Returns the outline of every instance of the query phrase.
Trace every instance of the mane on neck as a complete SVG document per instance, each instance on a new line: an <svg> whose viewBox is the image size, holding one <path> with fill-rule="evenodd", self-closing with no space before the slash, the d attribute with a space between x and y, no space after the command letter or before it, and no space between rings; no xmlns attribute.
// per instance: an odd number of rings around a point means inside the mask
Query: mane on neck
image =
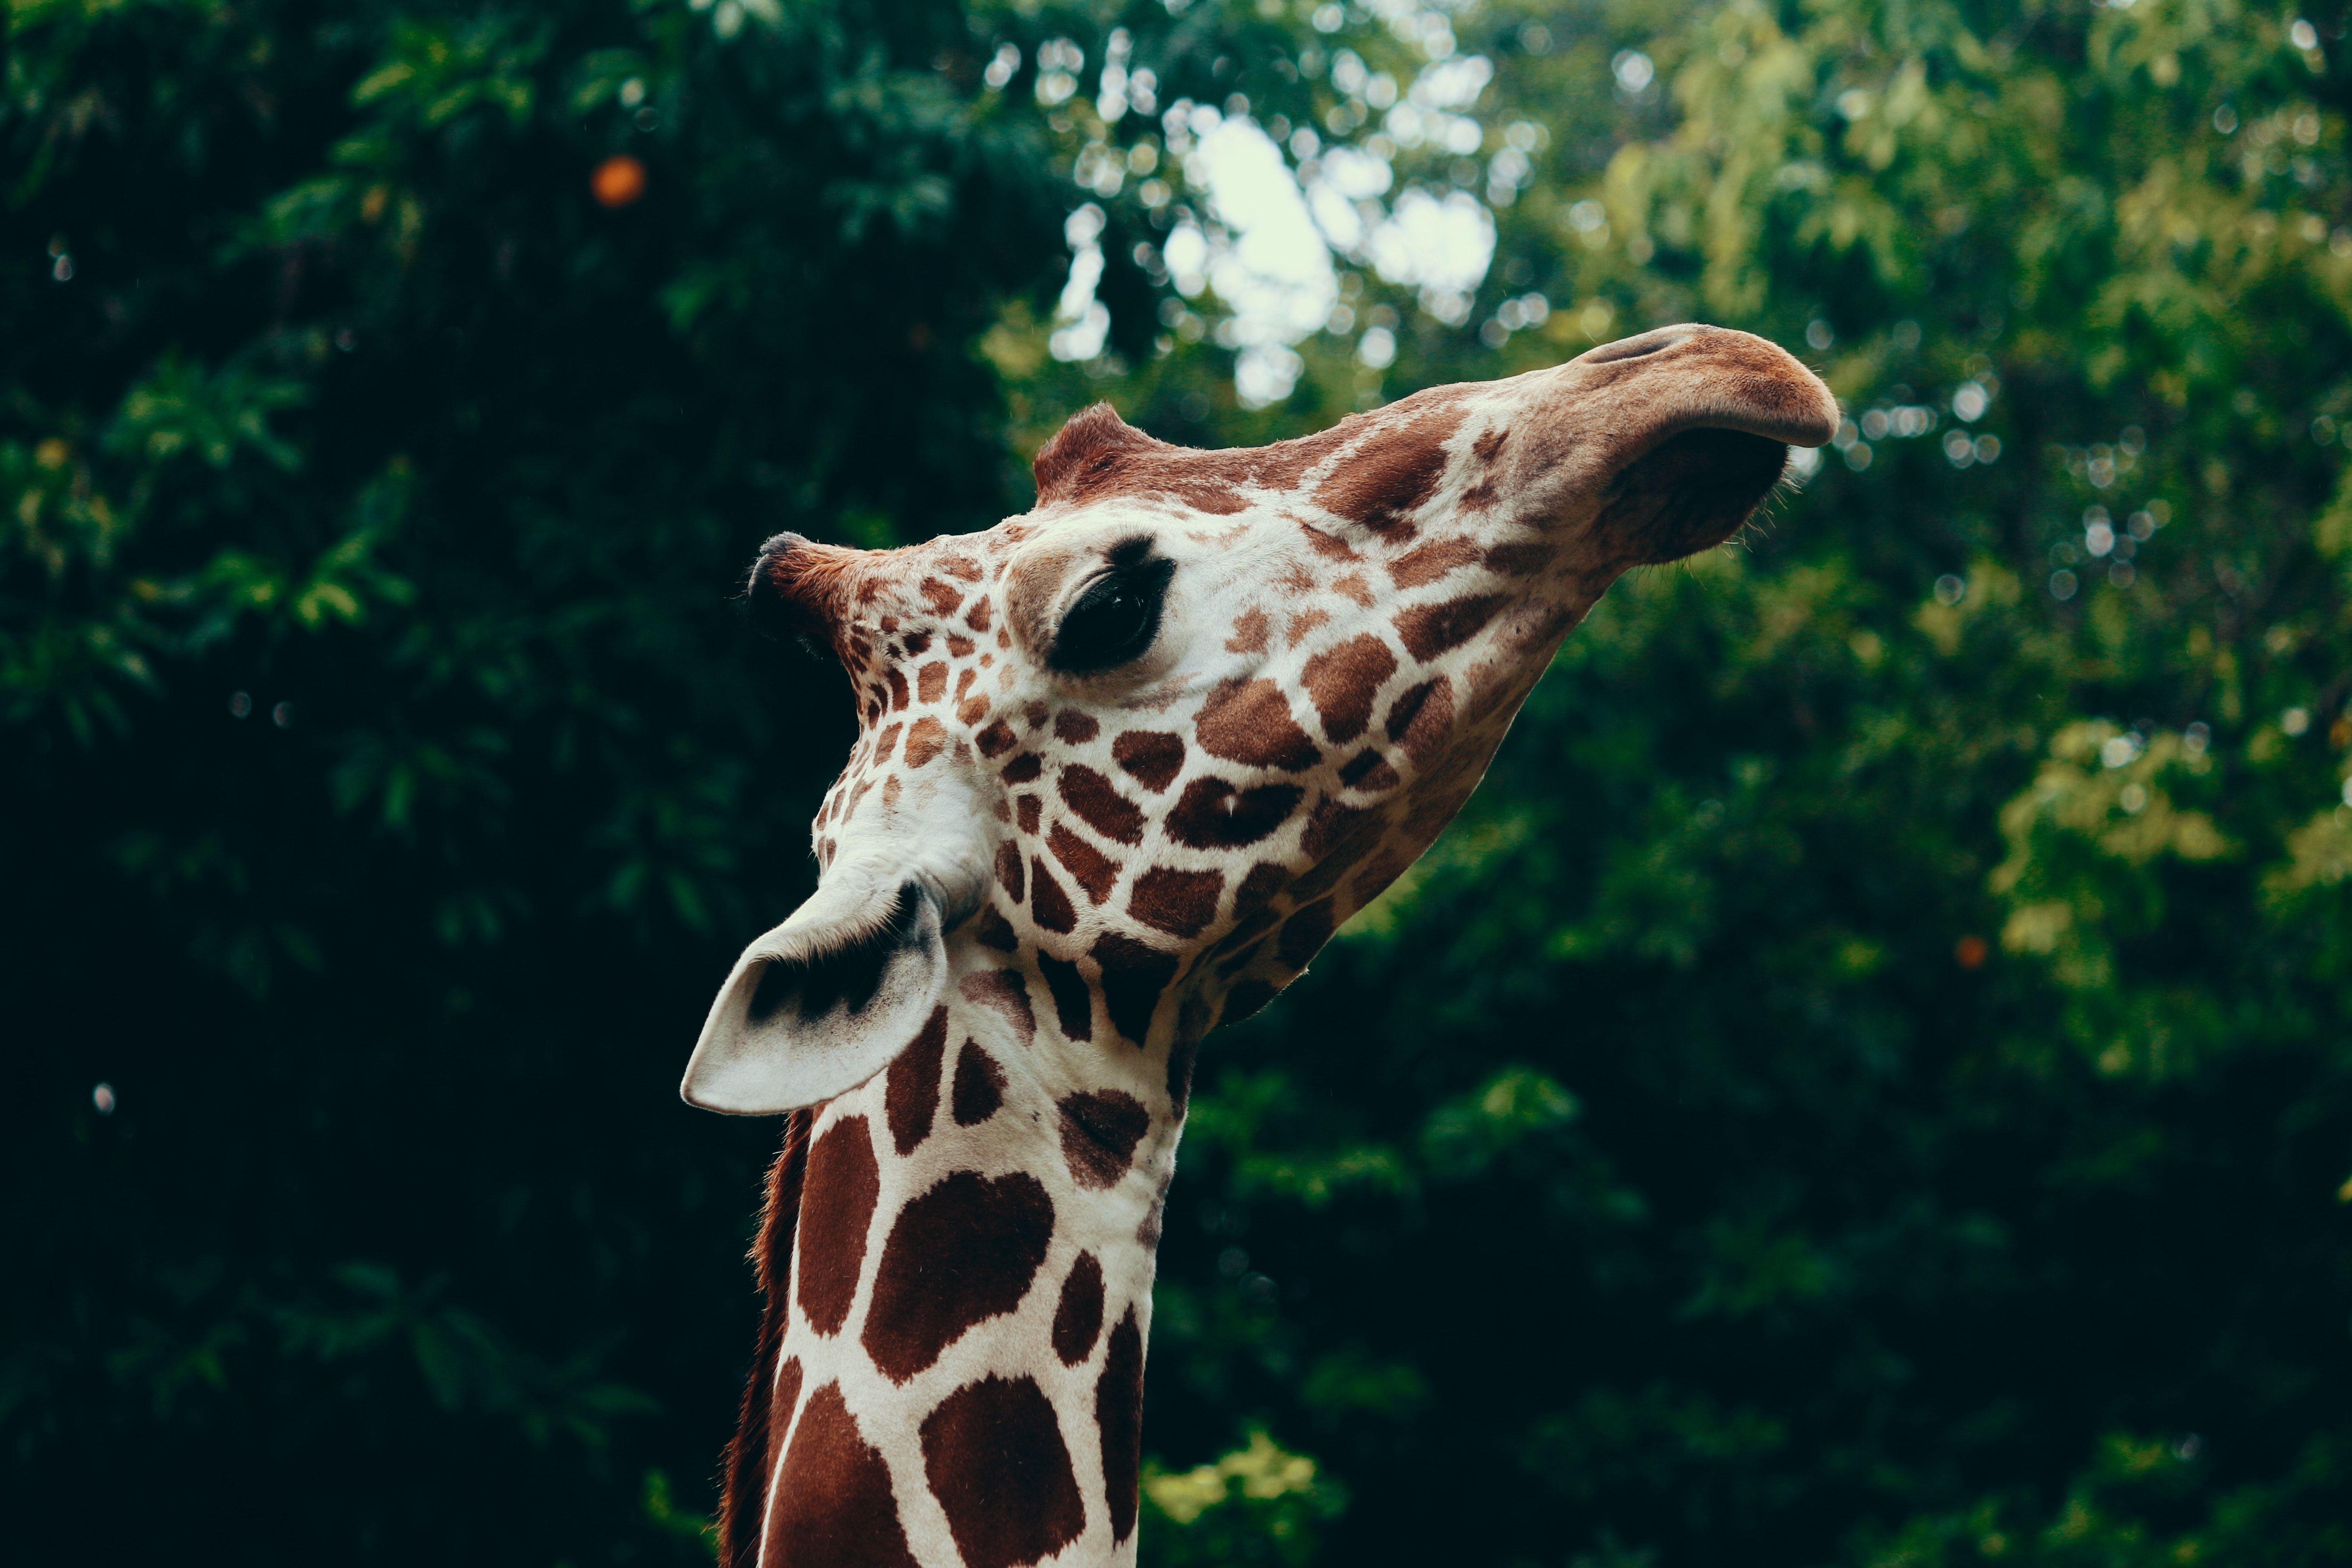
<svg viewBox="0 0 2352 1568"><path fill-rule="evenodd" d="M792 1412L776 1410L773 1395L789 1311L787 1277L798 1225L812 1110L786 1113L782 1146L767 1173L761 1218L751 1254L758 1289L763 1300L761 1325L739 1412L737 1431L726 1447L721 1498L718 1517L718 1559L722 1568L756 1568L761 1537L759 1510L775 1459L781 1455Z"/></svg>
<svg viewBox="0 0 2352 1568"><path fill-rule="evenodd" d="M832 1560L824 1543L856 1550L841 1561L1017 1564L1079 1547L1084 1562L1130 1560L1139 1503L1142 1379L1161 1206L1181 1119L1169 1082L1170 1047L1073 1048L1044 977L978 942L967 928L949 937L955 988L881 1075L823 1105L790 1116L753 1255L767 1301L729 1463L719 1521L725 1568Z"/></svg>

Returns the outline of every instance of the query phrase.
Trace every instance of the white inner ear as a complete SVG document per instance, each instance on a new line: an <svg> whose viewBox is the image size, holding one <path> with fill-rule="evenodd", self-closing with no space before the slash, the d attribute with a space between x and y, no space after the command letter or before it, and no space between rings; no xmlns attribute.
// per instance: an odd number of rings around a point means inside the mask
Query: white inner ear
<svg viewBox="0 0 2352 1568"><path fill-rule="evenodd" d="M813 1105L853 1089L881 1070L916 1035L947 991L948 963L940 910L931 895L912 882L892 892L860 886L821 889L782 924L749 945L714 1002L681 1084L681 1096L693 1106L730 1114L774 1114Z"/></svg>

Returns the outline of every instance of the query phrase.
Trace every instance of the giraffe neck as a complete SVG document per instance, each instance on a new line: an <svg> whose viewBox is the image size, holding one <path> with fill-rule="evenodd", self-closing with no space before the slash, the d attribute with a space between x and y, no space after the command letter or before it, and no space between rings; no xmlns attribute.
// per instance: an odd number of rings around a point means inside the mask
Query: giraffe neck
<svg viewBox="0 0 2352 1568"><path fill-rule="evenodd" d="M789 1263L777 1256L771 1311L785 1307L769 1352L761 1564L841 1561L958 1565L1133 1561L1143 1372L1160 1212L1181 1123L1167 1085L1168 1048L1068 1042L1055 1024L1048 986L966 941L950 944L959 984L887 1072L812 1112L802 1150L784 1158L800 1188Z"/></svg>

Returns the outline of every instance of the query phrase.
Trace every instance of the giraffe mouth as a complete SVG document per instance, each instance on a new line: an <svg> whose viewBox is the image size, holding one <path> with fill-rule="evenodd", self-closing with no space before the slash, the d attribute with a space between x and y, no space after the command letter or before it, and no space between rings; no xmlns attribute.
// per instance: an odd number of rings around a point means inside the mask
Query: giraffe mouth
<svg viewBox="0 0 2352 1568"><path fill-rule="evenodd" d="M1789 448L1783 442L1741 430L1705 427L1683 431L1655 447L1619 473L1607 489L1595 534L1639 565L1671 562L1721 543L1737 533L1781 479Z"/></svg>

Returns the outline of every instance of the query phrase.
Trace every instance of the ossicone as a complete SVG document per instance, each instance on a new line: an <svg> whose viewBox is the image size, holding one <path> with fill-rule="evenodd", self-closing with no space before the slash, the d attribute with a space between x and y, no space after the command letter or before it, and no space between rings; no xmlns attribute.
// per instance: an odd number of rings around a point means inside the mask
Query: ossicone
<svg viewBox="0 0 2352 1568"><path fill-rule="evenodd" d="M1149 452L1171 450L1167 445L1127 425L1108 402L1097 402L1072 416L1039 451L1032 463L1038 506L1085 500L1111 482L1121 465L1129 458Z"/></svg>
<svg viewBox="0 0 2352 1568"><path fill-rule="evenodd" d="M782 638L804 637L830 645L845 607L847 571L865 552L815 543L793 532L781 532L766 541L750 574L746 593L753 623L770 635Z"/></svg>

